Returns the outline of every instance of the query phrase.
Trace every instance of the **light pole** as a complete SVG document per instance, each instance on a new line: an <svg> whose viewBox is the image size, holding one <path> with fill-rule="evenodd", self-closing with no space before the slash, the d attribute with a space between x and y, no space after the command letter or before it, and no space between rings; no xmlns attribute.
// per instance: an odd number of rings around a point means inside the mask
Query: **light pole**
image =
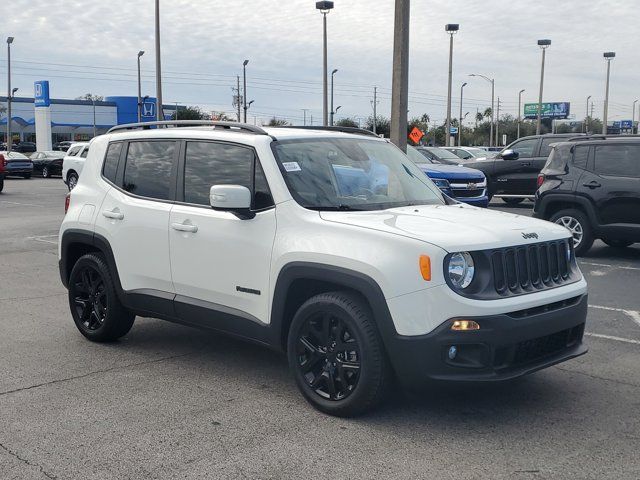
<svg viewBox="0 0 640 480"><path fill-rule="evenodd" d="M536 135L540 135L541 125L541 116L542 104L543 88L544 76L545 58L546 50L551 44L551 40L547 39L543 39L536 42L542 51L542 58L541 69L540 84L539 97L537 113Z"/></svg>
<svg viewBox="0 0 640 480"><path fill-rule="evenodd" d="M246 76L246 67L250 60L246 59L243 63L243 107L244 113L243 122L246 123L247 121L247 111L248 107L247 103Z"/></svg>
<svg viewBox="0 0 640 480"><path fill-rule="evenodd" d="M93 115L93 138L97 137L96 136L96 113L95 102L95 98L92 94L91 101L92 99Z"/></svg>
<svg viewBox="0 0 640 480"><path fill-rule="evenodd" d="M14 37L8 37L6 41L7 43L7 82L8 86L7 105L7 152L11 152L12 147L11 128L11 121L12 117L11 110L11 99L12 95L11 82L11 44L13 43Z"/></svg>
<svg viewBox="0 0 640 480"><path fill-rule="evenodd" d="M138 122L141 122L141 106L142 108L141 99L141 63L140 58L145 52L141 50L137 55L137 75L138 85L137 114L137 118Z"/></svg>
<svg viewBox="0 0 640 480"><path fill-rule="evenodd" d="M332 118L332 127L333 125L333 118L334 116L338 111L341 107L342 106L337 106L335 109L335 110L332 115L331 120Z"/></svg>
<svg viewBox="0 0 640 480"><path fill-rule="evenodd" d="M606 80L605 97L603 117L603 128L602 132L605 136L607 133L607 126L608 108L609 90L610 68L611 61L615 56L615 52L604 52L603 56L607 62L607 73Z"/></svg>
<svg viewBox="0 0 640 480"><path fill-rule="evenodd" d="M450 146L450 140L451 132L450 134L451 120L452 82L452 67L453 45L453 37L459 30L459 24L445 24L445 30L450 36L449 55L448 78L447 112L446 122L445 131L446 129L445 140L445 146Z"/></svg>
<svg viewBox="0 0 640 480"><path fill-rule="evenodd" d="M461 146L462 126L463 119L462 115L463 109L463 91L464 87L468 84L465 82L461 85L460 92L460 108L458 137L458 146Z"/></svg>
<svg viewBox="0 0 640 480"><path fill-rule="evenodd" d="M161 71L160 33L160 11L159 0L155 0L155 43L156 77L156 117L158 121L164 121L164 116L162 94Z"/></svg>
<svg viewBox="0 0 640 480"><path fill-rule="evenodd" d="M480 74L471 74L468 76L475 77L480 77L484 79L490 83L492 88L491 112L490 136L489 139L489 147L493 146L493 138L494 116L495 112L494 111L494 106L495 80Z"/></svg>
<svg viewBox="0 0 640 480"><path fill-rule="evenodd" d="M635 118L636 104L638 101L637 99L633 101L632 108L632 129L631 134L634 134L635 124Z"/></svg>
<svg viewBox="0 0 640 480"><path fill-rule="evenodd" d="M334 117L335 113L334 108L334 76L338 71L338 69L334 69L331 74L331 89L330 106L331 110L330 115L330 125L333 126L334 122Z"/></svg>
<svg viewBox="0 0 640 480"><path fill-rule="evenodd" d="M585 123L585 133L588 133L589 129L588 120L589 122L589 101L592 97L590 94L587 98L586 103Z"/></svg>
<svg viewBox="0 0 640 480"><path fill-rule="evenodd" d="M334 1L316 1L316 7L323 15L323 125L328 126L328 91L327 78L328 74L327 59L327 15L330 10L334 8Z"/></svg>
<svg viewBox="0 0 640 480"><path fill-rule="evenodd" d="M517 131L517 139L521 138L520 137L521 116L521 103L522 93L526 91L523 89L519 91L518 98L518 110Z"/></svg>

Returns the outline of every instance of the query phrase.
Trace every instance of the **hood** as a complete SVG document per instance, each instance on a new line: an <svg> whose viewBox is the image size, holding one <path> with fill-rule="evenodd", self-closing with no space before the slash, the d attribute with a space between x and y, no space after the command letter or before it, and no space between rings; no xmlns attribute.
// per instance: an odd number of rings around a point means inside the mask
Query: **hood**
<svg viewBox="0 0 640 480"><path fill-rule="evenodd" d="M484 174L480 171L475 169L453 165L431 164L419 164L418 167L425 173L432 177L452 179L460 178L484 180Z"/></svg>
<svg viewBox="0 0 640 480"><path fill-rule="evenodd" d="M569 233L565 228L550 222L504 212L474 207L464 204L455 205L436 205L404 207L386 210L361 212L345 212L323 211L319 213L323 220L386 232L411 238L438 246L449 252L478 250L528 244L560 239L570 237Z"/></svg>

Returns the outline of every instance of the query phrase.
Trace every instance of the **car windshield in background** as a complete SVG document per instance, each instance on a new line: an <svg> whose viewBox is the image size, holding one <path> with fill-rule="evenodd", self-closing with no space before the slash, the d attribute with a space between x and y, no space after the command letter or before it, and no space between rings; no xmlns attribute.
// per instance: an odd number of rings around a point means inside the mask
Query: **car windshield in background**
<svg viewBox="0 0 640 480"><path fill-rule="evenodd" d="M444 204L442 194L420 170L394 145L382 141L354 138L343 139L326 138L283 141L273 142L274 153L282 169L285 180L292 195L303 207L320 210L376 210L413 205Z"/></svg>

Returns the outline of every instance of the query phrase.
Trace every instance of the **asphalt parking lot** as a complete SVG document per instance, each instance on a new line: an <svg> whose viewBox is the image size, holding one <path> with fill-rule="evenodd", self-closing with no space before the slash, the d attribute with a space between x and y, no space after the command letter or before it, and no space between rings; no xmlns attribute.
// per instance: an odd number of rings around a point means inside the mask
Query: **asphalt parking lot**
<svg viewBox="0 0 640 480"><path fill-rule="evenodd" d="M115 344L91 344L78 333L69 315L65 289L60 283L57 266L57 231L62 218L66 188L60 179L7 180L0 204L0 479L281 478L387 478L640 479L640 321L640 245L617 251L599 242L580 263L589 283L590 304L586 341L591 349L587 355L514 382L496 385L436 387L419 395L398 394L383 408L367 416L346 421L317 413L303 400L289 376L284 356L214 334L151 319L138 319L129 335ZM498 199L491 206L527 216L533 204L526 202L518 208L508 208Z"/></svg>

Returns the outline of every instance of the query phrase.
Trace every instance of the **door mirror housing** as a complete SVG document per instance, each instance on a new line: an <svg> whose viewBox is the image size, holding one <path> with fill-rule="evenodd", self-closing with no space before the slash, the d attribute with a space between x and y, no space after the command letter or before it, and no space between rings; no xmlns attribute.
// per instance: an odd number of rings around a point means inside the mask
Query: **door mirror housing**
<svg viewBox="0 0 640 480"><path fill-rule="evenodd" d="M234 213L239 219L249 219L256 216L251 210L251 192L247 187L239 185L215 185L210 188L210 204L212 208L216 210L227 211Z"/></svg>
<svg viewBox="0 0 640 480"><path fill-rule="evenodd" d="M518 152L511 149L507 149L500 153L500 157L504 159L505 160L516 160L520 157Z"/></svg>

